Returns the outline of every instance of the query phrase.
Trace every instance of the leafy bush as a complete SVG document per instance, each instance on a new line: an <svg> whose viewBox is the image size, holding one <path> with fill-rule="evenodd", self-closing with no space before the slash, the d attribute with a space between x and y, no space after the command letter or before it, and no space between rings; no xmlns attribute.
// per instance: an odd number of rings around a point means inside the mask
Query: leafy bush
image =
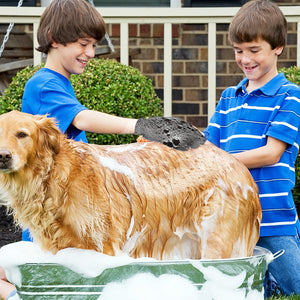
<svg viewBox="0 0 300 300"><path fill-rule="evenodd" d="M293 195L297 209L298 213L299 216L300 214L300 156L298 153L297 159L295 165L296 182L295 186L293 190ZM298 67L294 66L293 67L280 69L281 72L283 72L288 80L300 86L300 70Z"/></svg>
<svg viewBox="0 0 300 300"><path fill-rule="evenodd" d="M114 60L96 59L92 59L87 66L83 74L71 76L71 82L78 100L89 109L96 110L124 117L137 118L155 116L162 116L163 113L160 100L155 93L151 80L145 76L142 75L138 69L124 65ZM28 67L20 71L13 79L9 87L5 91L4 95L0 99L0 114L13 110L21 110L21 102L25 84L30 77L43 66L41 65L34 67ZM135 141L136 137L132 135L103 134L87 133L87 138L90 143L101 144L120 144L129 143Z"/></svg>

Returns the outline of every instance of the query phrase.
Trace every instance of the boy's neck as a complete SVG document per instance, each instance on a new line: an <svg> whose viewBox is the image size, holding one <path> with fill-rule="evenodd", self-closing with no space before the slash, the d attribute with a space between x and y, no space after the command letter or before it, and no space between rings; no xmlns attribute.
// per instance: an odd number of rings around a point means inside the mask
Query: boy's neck
<svg viewBox="0 0 300 300"><path fill-rule="evenodd" d="M265 77L264 80L253 80L249 79L246 85L246 91L249 93L264 86L265 85L275 77L278 75L278 72L276 68L276 72L273 72L268 75L270 76Z"/></svg>
<svg viewBox="0 0 300 300"><path fill-rule="evenodd" d="M61 59L58 55L57 57L57 51L53 51L53 49L50 49L50 50L48 53L45 65L45 68L47 68L60 74L64 76L69 80L70 80L70 73L66 71L63 64L61 63Z"/></svg>

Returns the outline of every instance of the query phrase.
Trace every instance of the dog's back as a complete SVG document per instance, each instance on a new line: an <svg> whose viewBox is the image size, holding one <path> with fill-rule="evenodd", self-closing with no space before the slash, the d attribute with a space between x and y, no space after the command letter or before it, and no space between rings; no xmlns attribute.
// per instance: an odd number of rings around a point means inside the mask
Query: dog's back
<svg viewBox="0 0 300 300"><path fill-rule="evenodd" d="M121 244L117 244L116 249L127 252L135 257L146 256L161 258L217 258L247 256L251 255L258 238L261 214L257 188L248 170L244 166L231 156L213 145L206 144L198 148L187 151L177 151L152 142L118 146L90 146L101 168L104 168L104 178L110 178L104 182L110 192L111 199L110 204L113 226L120 234Z"/></svg>
<svg viewBox="0 0 300 300"><path fill-rule="evenodd" d="M0 129L3 133L0 142L0 151L7 155L7 161L0 164L0 184L7 193L8 204L13 207L16 218L23 226L28 226L34 238L43 248L54 252L67 247L76 247L95 250L114 255L124 252L134 257L150 256L160 259L179 258L225 258L251 255L258 238L261 215L261 209L256 185L246 167L231 156L213 145L207 144L188 151L177 151L158 143L150 142L116 146L103 146L91 145L68 140L59 131L51 119L14 112L0 116ZM14 121L17 114L18 122Z"/></svg>

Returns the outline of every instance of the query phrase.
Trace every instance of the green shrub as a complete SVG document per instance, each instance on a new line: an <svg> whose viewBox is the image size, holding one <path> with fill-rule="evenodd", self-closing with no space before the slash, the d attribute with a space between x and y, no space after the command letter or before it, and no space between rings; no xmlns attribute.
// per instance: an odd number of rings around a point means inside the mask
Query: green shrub
<svg viewBox="0 0 300 300"><path fill-rule="evenodd" d="M297 159L295 165L296 182L295 186L293 190L293 195L297 209L298 213L299 216L300 214L300 156L298 153ZM288 80L300 86L300 70L298 67L294 66L293 67L280 69L281 72L283 72Z"/></svg>
<svg viewBox="0 0 300 300"><path fill-rule="evenodd" d="M28 79L33 76L34 73L41 68L41 66L37 66L35 67L28 67L24 69L17 73L17 74L12 80L12 81L9 86L5 91L3 95L0 99L0 114L2 114L8 112L12 110L20 110L21 108L21 102L24 90L24 87Z"/></svg>
<svg viewBox="0 0 300 300"><path fill-rule="evenodd" d="M160 99L157 97L150 79L142 75L138 69L124 65L114 60L96 59L92 59L87 66L83 74L71 76L71 82L78 100L89 109L96 110L124 117L137 118L155 116L162 116L163 113ZM35 67L27 67L16 74L8 88L0 99L0 114L13 110L20 110L21 106L21 101L25 84L30 77L43 66L40 65ZM96 134L87 132L87 138L90 143L101 144L122 144L132 142L136 140L136 136L131 135L103 134Z"/></svg>

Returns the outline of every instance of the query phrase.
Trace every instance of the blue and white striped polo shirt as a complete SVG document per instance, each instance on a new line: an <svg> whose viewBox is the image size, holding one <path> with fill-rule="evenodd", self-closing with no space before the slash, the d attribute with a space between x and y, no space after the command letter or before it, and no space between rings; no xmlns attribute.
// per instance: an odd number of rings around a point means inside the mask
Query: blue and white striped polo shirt
<svg viewBox="0 0 300 300"><path fill-rule="evenodd" d="M248 78L243 79L237 86L228 88L223 92L214 114L205 132L208 136L208 140L229 153L233 154L264 146L268 136L278 139L287 143L288 145L279 162L273 165L249 170L258 186L263 213L263 217L261 225L261 236L289 235L295 235L300 232L300 225L291 191L295 184L295 171L294 166L299 147L300 137L299 131L300 121L300 87L289 82L281 72L279 74L262 87L248 94L245 88Z"/></svg>

